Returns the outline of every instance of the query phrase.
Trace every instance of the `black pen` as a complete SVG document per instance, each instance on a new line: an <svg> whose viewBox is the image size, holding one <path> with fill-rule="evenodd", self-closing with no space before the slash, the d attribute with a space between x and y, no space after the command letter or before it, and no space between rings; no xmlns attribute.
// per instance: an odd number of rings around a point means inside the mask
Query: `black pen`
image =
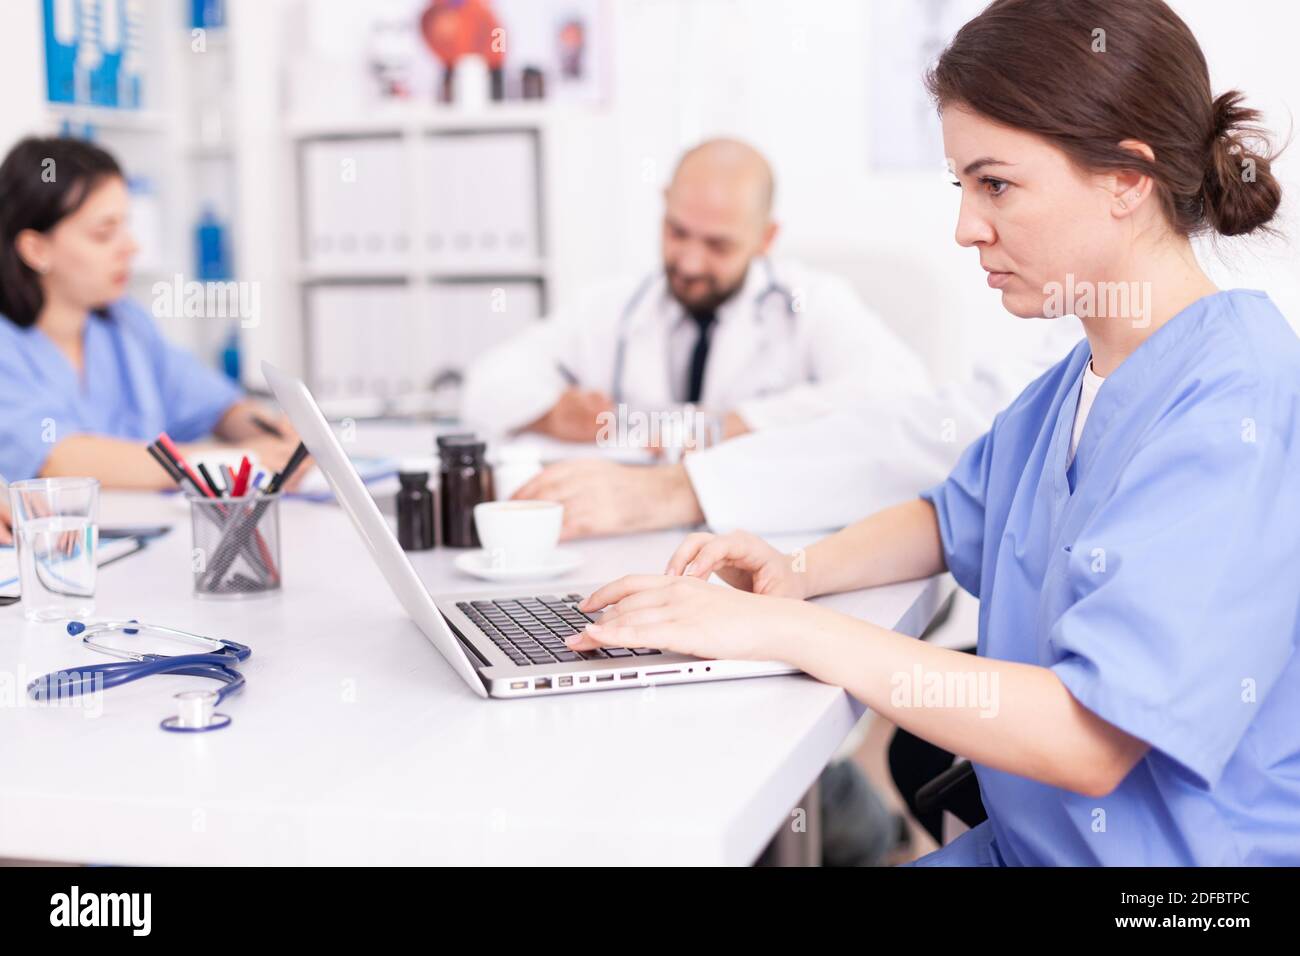
<svg viewBox="0 0 1300 956"><path fill-rule="evenodd" d="M273 494L279 491L282 486L294 473L308 454L305 444L300 442L283 470L273 478L267 490L267 494Z"/></svg>
<svg viewBox="0 0 1300 956"><path fill-rule="evenodd" d="M197 468L204 481L205 481L215 497L222 497L222 492L205 465L199 461Z"/></svg>

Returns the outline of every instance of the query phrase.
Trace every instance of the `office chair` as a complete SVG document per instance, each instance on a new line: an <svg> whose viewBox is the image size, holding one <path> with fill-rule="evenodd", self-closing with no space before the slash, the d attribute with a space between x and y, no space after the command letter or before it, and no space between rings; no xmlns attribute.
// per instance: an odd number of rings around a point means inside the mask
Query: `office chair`
<svg viewBox="0 0 1300 956"><path fill-rule="evenodd" d="M946 810L953 813L969 827L974 827L988 818L979 801L978 782L971 761L963 759L955 762L951 768L935 777L917 790L914 797L914 804L919 814L928 814ZM970 808L973 804L979 806L978 812Z"/></svg>

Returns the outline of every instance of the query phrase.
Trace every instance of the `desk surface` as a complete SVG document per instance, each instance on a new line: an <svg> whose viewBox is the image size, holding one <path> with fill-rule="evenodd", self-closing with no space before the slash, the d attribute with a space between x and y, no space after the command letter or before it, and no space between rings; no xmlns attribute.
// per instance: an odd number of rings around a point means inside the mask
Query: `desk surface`
<svg viewBox="0 0 1300 956"><path fill-rule="evenodd" d="M27 623L18 605L0 610L0 857L123 864L584 863L747 864L754 859L863 712L844 691L798 676L654 687L533 699L484 701L473 695L403 613L339 508L288 500L282 513L284 592L235 604L191 597L189 513L178 499L116 493L103 496L102 524L175 523L170 535L100 572L96 619L134 618L249 643L248 686L220 707L234 718L230 728L204 735L164 734L157 723L174 712L172 693L211 682L163 676L112 690L79 707L40 705L25 698L25 684L42 673L106 659L69 638L61 625ZM542 594L627 572L659 572L681 531L575 543L587 562L570 576L520 590ZM919 634L952 588L947 576L834 597L827 604L904 632ZM452 569L453 550L415 554L416 568L433 591L490 589Z"/></svg>

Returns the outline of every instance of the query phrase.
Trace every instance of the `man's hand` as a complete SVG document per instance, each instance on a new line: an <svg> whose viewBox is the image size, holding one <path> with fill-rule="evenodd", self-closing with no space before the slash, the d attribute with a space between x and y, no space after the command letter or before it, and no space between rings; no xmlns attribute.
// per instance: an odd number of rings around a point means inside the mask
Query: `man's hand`
<svg viewBox="0 0 1300 956"><path fill-rule="evenodd" d="M595 441L601 426L597 417L603 413L614 413L612 398L600 391L571 387L565 390L552 408L540 418L525 429L566 441L589 443Z"/></svg>
<svg viewBox="0 0 1300 956"><path fill-rule="evenodd" d="M0 500L0 545L7 545L12 543L11 520L9 505L7 500ZM7 488L3 493L7 496Z"/></svg>
<svg viewBox="0 0 1300 956"><path fill-rule="evenodd" d="M703 514L683 465L643 466L627 465L601 460L571 460L550 465L516 492L513 499L555 501L564 505L562 539L662 529L697 524L703 520Z"/></svg>

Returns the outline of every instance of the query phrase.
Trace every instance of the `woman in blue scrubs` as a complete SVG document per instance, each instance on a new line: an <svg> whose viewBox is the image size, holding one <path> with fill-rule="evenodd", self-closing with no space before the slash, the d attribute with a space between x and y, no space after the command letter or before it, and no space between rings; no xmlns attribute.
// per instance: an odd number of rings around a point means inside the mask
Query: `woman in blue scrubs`
<svg viewBox="0 0 1300 956"><path fill-rule="evenodd" d="M161 488L172 484L144 448L164 430L189 454L198 449L186 445L211 437L251 451L264 469L278 469L287 461L297 441L287 421L279 419L285 438L269 437L252 420L259 410L235 384L164 339L146 309L124 296L136 247L127 226L128 193L121 170L109 153L78 139L26 139L15 146L0 166L0 473L9 480L66 475L91 476L114 488Z"/></svg>
<svg viewBox="0 0 1300 956"><path fill-rule="evenodd" d="M1264 292L1218 289L1197 263L1189 238L1201 231L1236 237L1264 229L1277 212L1281 192L1269 168L1267 143L1236 92L1213 98L1204 57L1186 25L1160 0L999 0L961 30L929 76L961 202L955 238L974 251L1008 312L1027 319L1078 314L1087 338L1020 395L968 449L946 482L789 556L748 534L689 536L663 575L627 577L597 590L585 605L606 612L573 646L652 646L716 658L782 659L850 692L893 723L974 763L988 820L921 862L966 865L1211 865L1300 863L1300 498L1300 340ZM980 601L978 657L936 647L808 603L811 596L929 576L946 570ZM732 588L704 583L714 571Z"/></svg>

